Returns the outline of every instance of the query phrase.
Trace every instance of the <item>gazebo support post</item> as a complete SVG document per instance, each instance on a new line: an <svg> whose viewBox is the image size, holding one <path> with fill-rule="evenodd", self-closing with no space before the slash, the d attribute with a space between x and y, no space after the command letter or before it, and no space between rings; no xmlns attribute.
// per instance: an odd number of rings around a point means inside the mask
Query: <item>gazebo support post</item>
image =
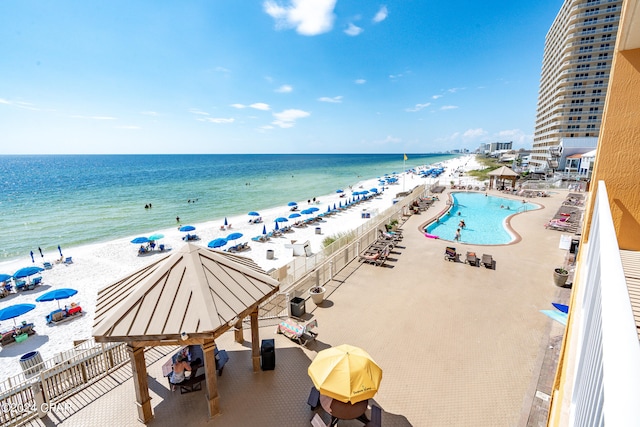
<svg viewBox="0 0 640 427"><path fill-rule="evenodd" d="M141 422L146 424L152 420L153 416L151 405L151 400L148 388L147 373L144 352L144 347L138 347L131 344L127 344L127 351L129 355L131 363L133 380L135 390L138 418Z"/></svg>
<svg viewBox="0 0 640 427"><path fill-rule="evenodd" d="M243 321L242 319L238 319L238 320L234 325L234 333L235 341L239 343L243 343L244 342L243 329Z"/></svg>
<svg viewBox="0 0 640 427"><path fill-rule="evenodd" d="M210 419L219 414L220 414L219 399L215 361L215 342L212 340L207 340L202 346L205 367L206 385L206 391L207 405Z"/></svg>
<svg viewBox="0 0 640 427"><path fill-rule="evenodd" d="M260 367L260 361L259 338L258 313L258 308L257 305L250 315L251 332L252 350L252 358L253 372L255 373L259 371Z"/></svg>

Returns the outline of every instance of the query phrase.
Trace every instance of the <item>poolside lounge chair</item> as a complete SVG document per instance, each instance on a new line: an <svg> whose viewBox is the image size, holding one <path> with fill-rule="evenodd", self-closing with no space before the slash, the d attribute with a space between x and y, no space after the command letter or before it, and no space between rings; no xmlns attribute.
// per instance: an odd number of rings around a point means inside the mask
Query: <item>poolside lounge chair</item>
<svg viewBox="0 0 640 427"><path fill-rule="evenodd" d="M448 261L450 261L457 262L458 258L458 255L455 248L453 247L446 247L445 252L444 259Z"/></svg>
<svg viewBox="0 0 640 427"><path fill-rule="evenodd" d="M317 337L318 333L313 330L318 327L317 318L303 325L293 319L289 318L279 323L276 330L276 333L282 334L303 346L305 346Z"/></svg>
<svg viewBox="0 0 640 427"><path fill-rule="evenodd" d="M479 260L475 252L473 252L467 251L466 256L466 263L472 266L474 266L478 267L479 265Z"/></svg>
<svg viewBox="0 0 640 427"><path fill-rule="evenodd" d="M53 267L53 265L49 262L44 262L43 265L44 268L48 270L48 269L52 269Z"/></svg>
<svg viewBox="0 0 640 427"><path fill-rule="evenodd" d="M483 254L482 257L481 263L487 268L491 269L495 269L494 266L494 261L491 254Z"/></svg>

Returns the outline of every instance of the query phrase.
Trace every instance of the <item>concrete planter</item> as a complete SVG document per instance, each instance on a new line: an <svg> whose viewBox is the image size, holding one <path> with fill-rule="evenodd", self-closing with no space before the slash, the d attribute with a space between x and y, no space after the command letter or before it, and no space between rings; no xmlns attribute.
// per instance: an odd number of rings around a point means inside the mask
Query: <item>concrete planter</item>
<svg viewBox="0 0 640 427"><path fill-rule="evenodd" d="M313 287L309 290L309 294L311 298L316 305L320 305L323 302L326 291L327 290L323 287Z"/></svg>
<svg viewBox="0 0 640 427"><path fill-rule="evenodd" d="M557 268L555 269L554 270L553 277L555 285L559 287L564 287L567 281L568 277L568 272L565 270L561 268Z"/></svg>

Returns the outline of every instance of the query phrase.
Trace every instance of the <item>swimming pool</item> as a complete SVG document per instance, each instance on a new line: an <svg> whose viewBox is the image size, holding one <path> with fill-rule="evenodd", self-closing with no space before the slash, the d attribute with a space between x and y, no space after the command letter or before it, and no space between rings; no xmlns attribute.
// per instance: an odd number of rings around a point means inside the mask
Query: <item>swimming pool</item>
<svg viewBox="0 0 640 427"><path fill-rule="evenodd" d="M539 209L538 205L520 200L508 199L495 196L488 196L482 193L455 192L451 194L453 204L447 214L441 217L438 222L431 223L426 227L425 232L443 239L454 241L456 230L460 228L460 242L483 245L494 245L507 244L516 238L507 229L505 223L506 218L516 213ZM460 227L460 220L465 222L465 227Z"/></svg>

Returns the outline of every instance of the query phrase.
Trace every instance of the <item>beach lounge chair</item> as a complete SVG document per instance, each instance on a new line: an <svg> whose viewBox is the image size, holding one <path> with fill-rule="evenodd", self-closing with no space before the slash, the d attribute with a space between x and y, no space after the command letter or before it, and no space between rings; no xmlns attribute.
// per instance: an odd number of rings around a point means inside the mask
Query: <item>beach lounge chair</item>
<svg viewBox="0 0 640 427"><path fill-rule="evenodd" d="M318 327L317 319L315 319L305 324L301 324L291 318L289 318L279 323L276 330L276 333L282 334L301 345L305 346L317 337L318 333L313 330Z"/></svg>
<svg viewBox="0 0 640 427"><path fill-rule="evenodd" d="M458 256L454 247L446 247L445 252L444 258L445 260L450 261L457 262Z"/></svg>
<svg viewBox="0 0 640 427"><path fill-rule="evenodd" d="M52 269L53 267L53 265L49 262L44 262L43 265L44 268L48 270L48 269Z"/></svg>
<svg viewBox="0 0 640 427"><path fill-rule="evenodd" d="M494 261L491 254L483 254L482 257L481 261L483 265L487 268L492 269L494 269Z"/></svg>
<svg viewBox="0 0 640 427"><path fill-rule="evenodd" d="M64 264L69 265L67 264L71 264L73 263L72 258L73 257L66 257L64 261Z"/></svg>
<svg viewBox="0 0 640 427"><path fill-rule="evenodd" d="M474 266L478 267L479 265L479 260L475 252L473 252L467 251L466 256L466 263L472 266Z"/></svg>

